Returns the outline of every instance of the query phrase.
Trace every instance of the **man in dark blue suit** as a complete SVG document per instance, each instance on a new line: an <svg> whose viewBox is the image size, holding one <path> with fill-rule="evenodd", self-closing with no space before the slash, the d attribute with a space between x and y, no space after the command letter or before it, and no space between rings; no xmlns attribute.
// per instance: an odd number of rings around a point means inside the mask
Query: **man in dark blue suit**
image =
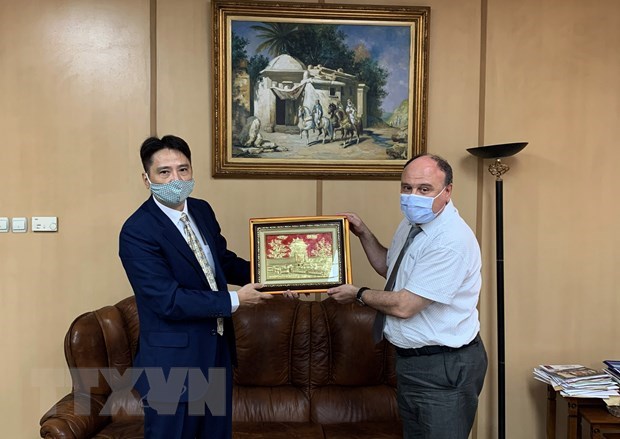
<svg viewBox="0 0 620 439"><path fill-rule="evenodd" d="M253 305L273 297L269 294L260 292L261 284L250 283L250 264L228 249L213 210L206 201L188 197L194 186L189 145L179 137L169 135L161 138L153 137L146 139L141 147L140 154L144 169L143 182L153 195L124 223L121 231L119 255L135 294L140 324L139 346L133 365L142 372L135 387L143 398L145 415L145 439L229 439L232 434L232 366L236 361L234 329L230 315L240 306ZM238 291L228 291L228 284L243 285Z"/></svg>

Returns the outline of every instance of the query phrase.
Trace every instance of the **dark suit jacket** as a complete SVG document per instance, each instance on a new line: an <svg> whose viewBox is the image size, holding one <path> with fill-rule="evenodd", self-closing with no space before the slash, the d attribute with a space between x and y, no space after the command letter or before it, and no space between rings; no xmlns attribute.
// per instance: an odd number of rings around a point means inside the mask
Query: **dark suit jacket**
<svg viewBox="0 0 620 439"><path fill-rule="evenodd" d="M134 363L135 368L160 368L167 379L170 368L200 368L206 372L211 366L231 368L231 364L218 364L217 357L223 341L216 333L216 317L225 317L225 329L224 336L229 346L232 362L236 362L234 329L232 325L230 296L227 290L227 284L244 285L250 281L250 270L249 263L228 250L212 208L206 201L191 198L187 199L189 212L209 246L215 262L214 271L220 291L211 291L207 280L196 258L181 233L150 197L125 223L120 234L119 255L136 297L140 326L139 346ZM187 392L180 395L162 393L162 400L187 400ZM144 396L148 391L149 385L143 377L135 387Z"/></svg>

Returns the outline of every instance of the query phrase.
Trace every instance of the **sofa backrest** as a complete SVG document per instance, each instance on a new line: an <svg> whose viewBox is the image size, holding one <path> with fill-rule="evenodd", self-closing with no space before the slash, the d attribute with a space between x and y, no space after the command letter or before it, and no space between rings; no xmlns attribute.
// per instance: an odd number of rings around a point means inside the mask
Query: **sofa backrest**
<svg viewBox="0 0 620 439"><path fill-rule="evenodd" d="M357 303L346 305L339 304L330 298L323 301L313 303L312 349L311 390L311 421L323 424L368 421L389 421L398 419L398 410L396 400L395 357L393 347L384 341L378 344L373 343L372 329L376 312L370 307L360 307Z"/></svg>
<svg viewBox="0 0 620 439"><path fill-rule="evenodd" d="M91 387L92 382L90 375L86 378L85 374L90 374L93 368L99 369L116 368L122 374L127 368L132 366L132 360L135 355L139 336L139 325L135 298L131 296L111 306L106 306L95 311L85 313L76 318L71 325L65 337L64 346L66 360L69 367L72 371L73 385L74 391L105 395L112 391L106 379L99 379L99 386Z"/></svg>
<svg viewBox="0 0 620 439"><path fill-rule="evenodd" d="M82 314L73 321L65 337L64 346L66 360L71 372L74 393L88 393L106 398L106 411L112 414L112 421L128 420L143 414L140 398L137 392L111 392L110 379L103 376L100 371L104 370L115 369L122 375L132 366L138 343L139 333L139 324L135 298L131 296L115 304ZM94 373L98 377L93 379Z"/></svg>
<svg viewBox="0 0 620 439"><path fill-rule="evenodd" d="M234 315L239 365L234 374L233 419L237 421L338 423L345 422L393 420L398 418L395 394L394 352L386 342L374 345L371 333L375 315L375 310L355 304L341 305L330 298L323 301L294 301L278 297L266 303L250 308L240 308Z"/></svg>
<svg viewBox="0 0 620 439"><path fill-rule="evenodd" d="M311 367L311 302L293 300L276 297L267 303L247 308L239 308L233 315L237 347L238 366L234 371L233 406L233 420L242 422L246 421L267 422L308 422L310 418L309 385L309 375Z"/></svg>
<svg viewBox="0 0 620 439"><path fill-rule="evenodd" d="M234 370L233 420L259 422L307 422L330 423L389 420L398 419L395 394L394 351L387 343L373 344L371 334L375 311L355 304L341 305L329 298L321 302L294 300L277 297L264 304L239 308L233 315L237 345L238 367ZM113 305L83 314L74 320L65 338L65 355L72 374L74 391L106 396L112 392L106 379L100 378L97 386L92 387L92 369L115 368L122 374L130 367L138 345L139 327L135 298L131 296ZM114 403L122 414L134 415L140 412L139 400L128 397Z"/></svg>

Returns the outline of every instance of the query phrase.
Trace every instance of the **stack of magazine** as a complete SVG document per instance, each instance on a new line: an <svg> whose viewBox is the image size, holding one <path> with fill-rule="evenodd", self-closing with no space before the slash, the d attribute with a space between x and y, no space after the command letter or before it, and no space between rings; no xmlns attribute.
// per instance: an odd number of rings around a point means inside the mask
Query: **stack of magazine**
<svg viewBox="0 0 620 439"><path fill-rule="evenodd" d="M603 371L608 374L616 384L620 385L620 360L604 360L603 363L607 364L607 368ZM615 397L611 397L605 400L608 406L620 406L620 395ZM614 413L611 413L617 416L619 416Z"/></svg>
<svg viewBox="0 0 620 439"><path fill-rule="evenodd" d="M603 371L594 369L577 364L568 364L564 365L540 365L534 369L534 377L539 380L553 386L555 390L559 390L562 396L592 398L607 398L619 396L619 381L614 380L607 371ZM620 368L620 361L618 365Z"/></svg>
<svg viewBox="0 0 620 439"><path fill-rule="evenodd" d="M607 367L604 371L606 373L618 384L620 385L620 360L604 360L603 363L605 363Z"/></svg>

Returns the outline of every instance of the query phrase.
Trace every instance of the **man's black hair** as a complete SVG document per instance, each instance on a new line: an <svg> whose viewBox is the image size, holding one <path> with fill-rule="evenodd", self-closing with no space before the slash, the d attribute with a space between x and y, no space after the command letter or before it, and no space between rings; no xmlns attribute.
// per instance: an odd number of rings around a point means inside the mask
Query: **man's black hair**
<svg viewBox="0 0 620 439"><path fill-rule="evenodd" d="M144 169L148 174L148 170L153 163L152 156L159 151L163 149L170 149L178 151L185 155L191 164L191 152L189 146L182 138L172 135L165 135L160 139L157 137L148 137L142 144L140 150L140 156Z"/></svg>

